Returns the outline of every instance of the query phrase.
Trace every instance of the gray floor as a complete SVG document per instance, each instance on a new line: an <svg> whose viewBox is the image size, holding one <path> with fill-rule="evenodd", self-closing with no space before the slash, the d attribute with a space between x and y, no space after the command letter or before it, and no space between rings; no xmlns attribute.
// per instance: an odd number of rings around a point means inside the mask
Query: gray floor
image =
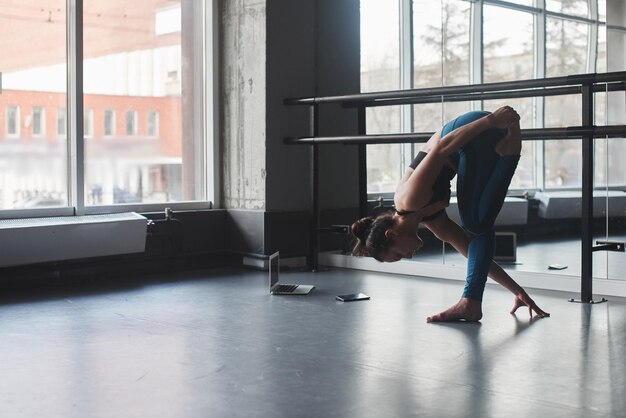
<svg viewBox="0 0 626 418"><path fill-rule="evenodd" d="M308 297L268 296L265 272L230 269L135 280L60 288L37 295L4 293L0 298L0 417L508 417L624 417L626 404L626 301L616 298L594 306L566 302L567 294L533 291L534 298L553 317L530 321L526 312L509 315L513 297L497 287L487 287L482 324L426 324L425 317L457 301L463 283L343 270L314 273L283 273L282 280L314 284L318 287ZM343 303L334 300L336 294L358 291L370 294L371 301Z"/></svg>

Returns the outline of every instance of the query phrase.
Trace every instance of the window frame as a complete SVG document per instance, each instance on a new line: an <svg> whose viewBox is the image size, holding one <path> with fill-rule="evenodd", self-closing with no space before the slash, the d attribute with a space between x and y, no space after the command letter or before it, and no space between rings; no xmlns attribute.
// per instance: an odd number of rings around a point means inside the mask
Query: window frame
<svg viewBox="0 0 626 418"><path fill-rule="evenodd" d="M159 112L155 110L148 110L146 113L146 135L149 137L159 137ZM153 117L153 121L150 120L151 114Z"/></svg>
<svg viewBox="0 0 626 418"><path fill-rule="evenodd" d="M136 110L125 110L125 134L128 136L136 136L138 132L138 114ZM129 131L129 122L132 124Z"/></svg>
<svg viewBox="0 0 626 418"><path fill-rule="evenodd" d="M41 106L32 106L32 127L31 134L33 138L39 138L44 137L46 133L45 114L45 107ZM35 134L35 114L39 112L39 125L38 123L39 132Z"/></svg>
<svg viewBox="0 0 626 418"><path fill-rule="evenodd" d="M105 109L103 113L103 137L112 137L116 135L116 111L113 109ZM107 115L111 115L109 119L107 119Z"/></svg>
<svg viewBox="0 0 626 418"><path fill-rule="evenodd" d="M21 119L21 113L19 105L13 105L9 104L5 106L5 133L7 139L17 139L20 137L21 129L20 123ZM10 120L10 115L14 115L14 120L11 122L14 124L15 132L9 132Z"/></svg>

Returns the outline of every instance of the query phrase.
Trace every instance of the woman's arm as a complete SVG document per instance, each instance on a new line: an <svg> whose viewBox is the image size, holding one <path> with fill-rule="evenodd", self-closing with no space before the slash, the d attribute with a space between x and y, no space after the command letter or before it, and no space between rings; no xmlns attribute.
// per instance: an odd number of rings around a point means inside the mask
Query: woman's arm
<svg viewBox="0 0 626 418"><path fill-rule="evenodd" d="M500 108L493 113L458 128L441 138L441 134L438 130L428 142L431 146L429 152L416 169L409 173L407 172L395 191L394 203L396 208L402 210L417 210L425 206L430 200L432 196L432 187L443 166L446 162L449 155L462 147L485 130L492 128L506 128L511 123L519 120L519 115L510 107L506 106Z"/></svg>
<svg viewBox="0 0 626 418"><path fill-rule="evenodd" d="M423 225L427 227L439 239L450 244L460 253L466 257L470 239L463 229L447 216L440 216L432 220L423 222ZM525 291L509 274L496 263L492 261L488 274L489 277L513 293L516 298L512 313L522 306L528 306L531 317L534 310L539 317L549 316L549 314L540 309Z"/></svg>
<svg viewBox="0 0 626 418"><path fill-rule="evenodd" d="M446 157L429 152L419 165L414 169L408 168L396 189L394 195L394 205L397 210L410 211L416 211L428 204L432 197L433 192L432 188L435 181L446 161ZM435 144L439 143L441 138L439 130L429 139L428 144Z"/></svg>
<svg viewBox="0 0 626 418"><path fill-rule="evenodd" d="M494 112L472 122L457 128L445 136L439 141L438 146L434 151L444 154L446 157L452 153L460 149L478 135L488 129L492 128L507 129L511 124L520 120L519 114L512 108L507 105L498 109Z"/></svg>

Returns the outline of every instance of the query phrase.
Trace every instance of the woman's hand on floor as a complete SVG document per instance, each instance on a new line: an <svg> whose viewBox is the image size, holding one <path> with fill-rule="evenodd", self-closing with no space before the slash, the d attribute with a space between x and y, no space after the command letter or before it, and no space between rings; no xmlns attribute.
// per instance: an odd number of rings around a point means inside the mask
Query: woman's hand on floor
<svg viewBox="0 0 626 418"><path fill-rule="evenodd" d="M514 314L520 307L524 306L528 307L529 312L531 319L533 316L533 310L536 314L536 318L537 317L541 318L550 316L550 314L540 309L535 302L531 299L529 295L525 293L518 294L515 298L514 306L511 311L511 314Z"/></svg>

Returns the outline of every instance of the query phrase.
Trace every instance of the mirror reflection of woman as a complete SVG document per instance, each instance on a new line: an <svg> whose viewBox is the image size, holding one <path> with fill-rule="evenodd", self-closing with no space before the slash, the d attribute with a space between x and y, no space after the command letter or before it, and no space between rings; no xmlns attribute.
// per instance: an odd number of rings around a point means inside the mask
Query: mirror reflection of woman
<svg viewBox="0 0 626 418"><path fill-rule="evenodd" d="M523 306L527 307L531 316L535 313L537 317L549 316L530 297L493 259L495 247L494 222L502 207L507 191L521 155L520 117L512 107L504 106L494 112L474 111L459 116L433 135L426 144L425 150L418 153L397 187L394 198L395 212L361 219L352 225L352 231L358 240L353 250L353 255L371 256L380 261L393 262L405 258L410 259L423 244L417 233L420 224L426 227L439 239L450 244L468 259L466 282L461 299L451 307L427 318L427 322L454 321L479 321L482 317L482 299L486 282L488 276L516 295L511 313ZM447 217L445 209L449 204L451 186L450 181L457 175L457 197L462 227Z"/></svg>

